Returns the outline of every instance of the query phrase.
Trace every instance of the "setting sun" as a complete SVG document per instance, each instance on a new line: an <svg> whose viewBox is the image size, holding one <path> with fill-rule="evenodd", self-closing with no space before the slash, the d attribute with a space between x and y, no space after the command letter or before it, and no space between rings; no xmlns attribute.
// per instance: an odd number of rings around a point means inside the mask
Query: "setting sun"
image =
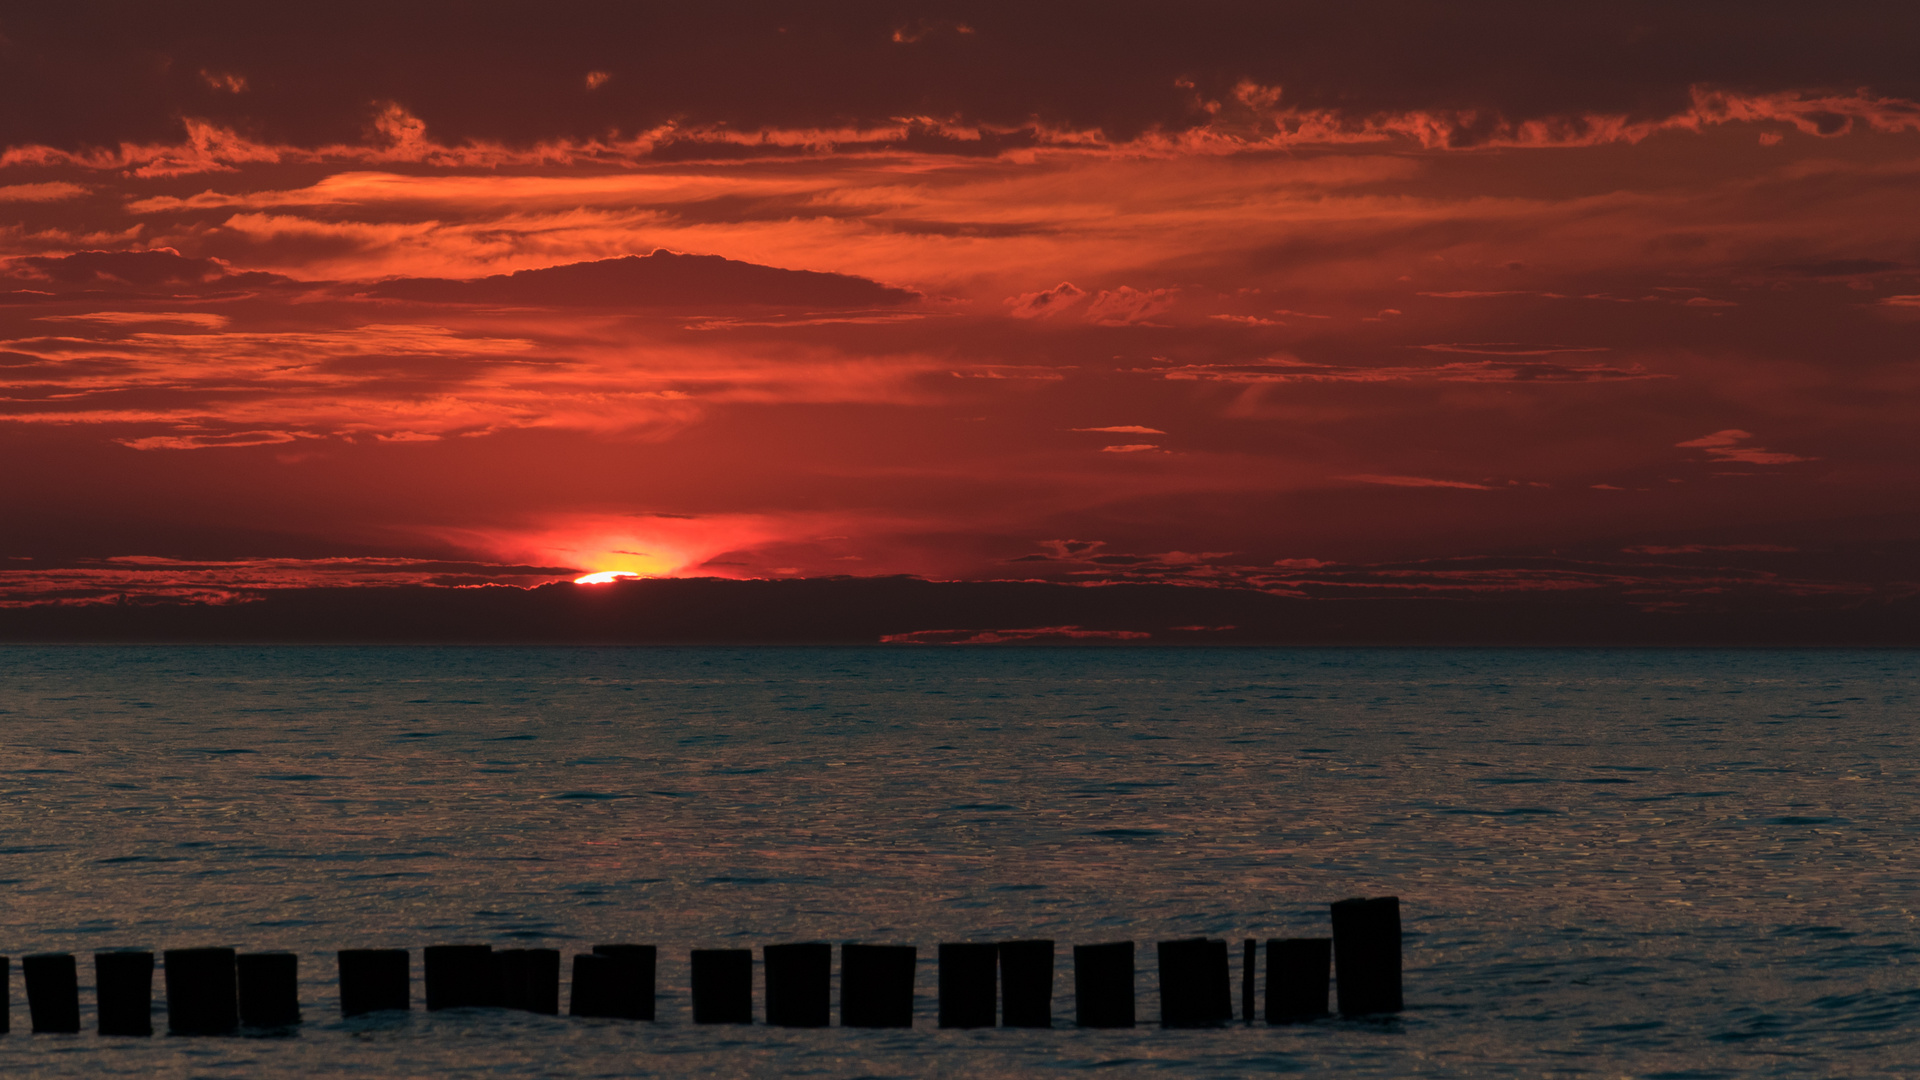
<svg viewBox="0 0 1920 1080"><path fill-rule="evenodd" d="M612 570L592 573L573 579L573 583L583 585L605 584L620 580L640 580L642 575L629 571Z"/></svg>

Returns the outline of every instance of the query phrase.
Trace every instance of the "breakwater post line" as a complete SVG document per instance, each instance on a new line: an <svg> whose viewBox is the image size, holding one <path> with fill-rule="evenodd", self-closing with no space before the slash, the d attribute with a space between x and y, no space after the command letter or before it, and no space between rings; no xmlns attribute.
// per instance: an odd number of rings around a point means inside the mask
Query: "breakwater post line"
<svg viewBox="0 0 1920 1080"><path fill-rule="evenodd" d="M1341 1015L1391 1014L1404 1008L1401 928L1398 897L1344 899L1331 906L1332 937L1268 939L1265 1018L1271 1026L1326 1017L1333 988ZM242 1029L286 1029L300 1024L297 954L285 951L236 954L232 948L168 949L162 954L170 1035L228 1035ZM1009 1028L1051 1028L1054 941L946 942L938 946L938 1025L944 1028ZM563 956L558 949L458 944L423 948L427 1009L505 1008L559 1015ZM1156 943L1161 1027L1220 1027L1234 1019L1228 941L1190 937ZM846 942L840 949L840 1026L912 1028L917 947ZM604 943L573 957L570 1016L650 1021L655 1019L657 946ZM832 946L821 941L764 946L766 1023L773 1026L822 1027L831 1023ZM1088 1028L1135 1027L1135 942L1121 941L1074 946L1075 1023ZM98 1029L102 1035L151 1036L153 952L128 948L94 953ZM695 1024L753 1024L753 955L750 949L692 949L690 957L692 1019ZM342 1018L412 1007L408 949L342 949L336 956ZM34 1033L73 1033L82 1029L76 963L68 952L24 956L22 965ZM1253 1022L1258 988L1258 940L1243 939L1239 1019ZM0 1035L10 1030L10 960L0 955Z"/></svg>

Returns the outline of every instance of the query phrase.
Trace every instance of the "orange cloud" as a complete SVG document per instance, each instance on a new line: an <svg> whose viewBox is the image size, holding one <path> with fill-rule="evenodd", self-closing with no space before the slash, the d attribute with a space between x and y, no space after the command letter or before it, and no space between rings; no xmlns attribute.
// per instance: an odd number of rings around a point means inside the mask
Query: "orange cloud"
<svg viewBox="0 0 1920 1080"><path fill-rule="evenodd" d="M1740 445L1755 437L1749 432L1737 429L1726 429L1695 439L1676 443L1677 447L1702 449L1715 461L1762 465L1786 464L1816 460L1788 453L1770 451L1757 447Z"/></svg>
<svg viewBox="0 0 1920 1080"><path fill-rule="evenodd" d="M1414 476L1368 474L1355 474L1332 477L1337 480L1398 487L1425 488L1445 488L1484 491L1493 490L1489 485Z"/></svg>

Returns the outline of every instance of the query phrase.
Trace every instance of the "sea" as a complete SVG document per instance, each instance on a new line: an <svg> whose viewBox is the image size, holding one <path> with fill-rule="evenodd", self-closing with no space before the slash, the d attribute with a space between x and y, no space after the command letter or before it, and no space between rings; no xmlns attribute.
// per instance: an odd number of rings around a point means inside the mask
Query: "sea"
<svg viewBox="0 0 1920 1080"><path fill-rule="evenodd" d="M0 1074L9 1077L1032 1077L1058 1074L1653 1077L1920 1076L1920 653L1897 651L912 647L866 648L0 647L0 953L13 957ZM1330 902L1354 896L1400 897L1406 1010L1393 1016L1162 1030L1153 942L1198 936L1228 940L1237 1005L1243 939L1328 935ZM688 997L688 951L816 940L917 946L916 1019L911 1030L692 1025ZM169 1038L157 975L154 1038L102 1037L93 1031L92 951L210 946L297 952L304 1024L272 1034ZM648 1023L421 1007L421 946L451 942L585 951L604 941L658 945L658 1019ZM938 943L1036 938L1059 942L1052 1030L937 1028L934 957ZM1138 1028L1076 1029L1071 945L1135 941ZM414 1010L341 1019L333 953L358 946L412 948ZM19 956L48 951L78 954L84 1032L30 1035Z"/></svg>

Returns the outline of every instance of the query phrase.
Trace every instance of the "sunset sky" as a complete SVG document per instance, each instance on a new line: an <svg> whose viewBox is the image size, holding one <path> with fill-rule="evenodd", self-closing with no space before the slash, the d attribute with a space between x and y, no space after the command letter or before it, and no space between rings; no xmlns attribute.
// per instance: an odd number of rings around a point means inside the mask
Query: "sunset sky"
<svg viewBox="0 0 1920 1080"><path fill-rule="evenodd" d="M0 604L241 600L282 587L555 582L598 571L730 579L913 574L935 580L1169 581L1307 596L1613 595L1644 610L1717 603L1874 605L1911 598L1920 579L1920 71L1912 6L1596 5L1204 4L330 5L8 5L0 25Z"/></svg>

